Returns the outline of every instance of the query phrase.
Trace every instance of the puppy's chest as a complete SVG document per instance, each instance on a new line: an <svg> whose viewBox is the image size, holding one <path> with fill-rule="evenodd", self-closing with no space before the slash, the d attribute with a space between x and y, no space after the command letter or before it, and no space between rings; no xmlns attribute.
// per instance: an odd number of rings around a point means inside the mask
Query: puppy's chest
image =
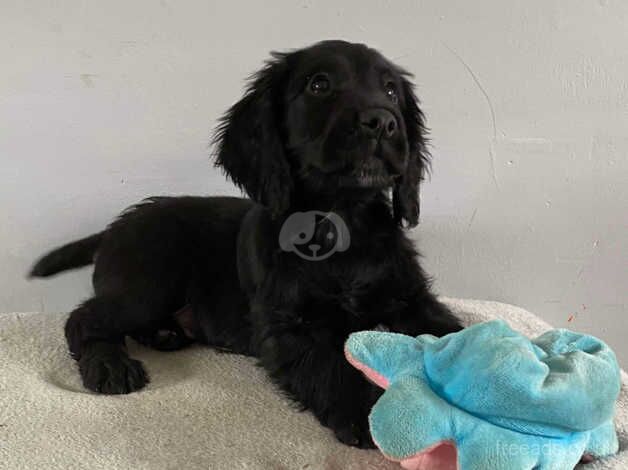
<svg viewBox="0 0 628 470"><path fill-rule="evenodd" d="M298 303L297 310L304 320L314 322L318 324L340 325L349 330L372 328L386 321L396 311L403 308L407 304L394 289L390 289L388 279L382 270L372 266L364 265L358 267L343 270L335 269L302 272L298 283Z"/></svg>

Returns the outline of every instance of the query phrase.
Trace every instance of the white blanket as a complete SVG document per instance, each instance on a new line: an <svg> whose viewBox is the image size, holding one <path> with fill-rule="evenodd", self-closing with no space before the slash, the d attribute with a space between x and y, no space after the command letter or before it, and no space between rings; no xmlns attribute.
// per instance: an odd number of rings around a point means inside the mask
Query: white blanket
<svg viewBox="0 0 628 470"><path fill-rule="evenodd" d="M67 353L62 328L66 315L40 314L0 314L0 468L9 470L30 469L105 469L109 470L174 469L346 470L399 469L398 465L385 461L378 452L349 448L336 442L330 431L320 426L310 413L298 412L290 401L282 396L250 358L220 353L200 347L169 353L153 351L131 344L131 355L143 361L152 380L145 390L125 396L104 396L88 393L82 388L76 366ZM492 302L444 299L466 324L500 317L508 321L512 327L530 335L537 335L551 326L520 308ZM581 467L590 470L628 468L628 377L623 373L623 385L616 418L621 450L618 456Z"/></svg>

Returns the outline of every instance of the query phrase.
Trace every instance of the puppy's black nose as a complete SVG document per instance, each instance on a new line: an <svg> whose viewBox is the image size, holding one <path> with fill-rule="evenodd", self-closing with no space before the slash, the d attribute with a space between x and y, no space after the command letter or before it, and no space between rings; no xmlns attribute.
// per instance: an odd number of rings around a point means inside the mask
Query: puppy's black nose
<svg viewBox="0 0 628 470"><path fill-rule="evenodd" d="M361 112L359 116L360 123L362 128L368 135L380 138L380 137L389 138L393 137L396 133L398 128L398 124L394 115L388 110L381 108L372 108Z"/></svg>

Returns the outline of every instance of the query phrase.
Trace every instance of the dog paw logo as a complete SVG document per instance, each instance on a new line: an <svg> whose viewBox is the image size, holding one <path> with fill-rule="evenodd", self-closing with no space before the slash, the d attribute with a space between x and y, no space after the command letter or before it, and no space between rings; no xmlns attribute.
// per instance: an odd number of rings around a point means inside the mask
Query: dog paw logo
<svg viewBox="0 0 628 470"><path fill-rule="evenodd" d="M319 261L329 258L333 253L346 251L350 244L350 234L347 226L340 216L332 212L309 211L305 212L295 212L288 217L283 224L279 236L279 244L282 251L293 252L301 258L312 261Z"/></svg>

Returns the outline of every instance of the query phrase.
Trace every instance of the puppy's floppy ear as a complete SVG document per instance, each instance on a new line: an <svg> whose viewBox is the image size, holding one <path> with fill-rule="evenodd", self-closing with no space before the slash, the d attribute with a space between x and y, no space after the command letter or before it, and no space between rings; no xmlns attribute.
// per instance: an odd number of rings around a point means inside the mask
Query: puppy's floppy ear
<svg viewBox="0 0 628 470"><path fill-rule="evenodd" d="M215 164L222 167L235 184L244 190L255 201L268 207L274 216L280 214L288 209L293 185L289 166L285 153L282 136L282 95L288 69L285 54L273 53L273 58L267 62L263 68L251 77L244 96L228 110L222 118L215 132L213 142L217 147Z"/></svg>
<svg viewBox="0 0 628 470"><path fill-rule="evenodd" d="M427 130L424 123L424 116L419 107L419 102L415 94L412 83L406 78L408 74L402 70L402 91L404 98L403 113L409 146L409 156L405 172L399 177L393 189L393 208L395 219L401 225L404 221L410 228L418 225L420 209L419 186L429 168L429 153L427 149Z"/></svg>

